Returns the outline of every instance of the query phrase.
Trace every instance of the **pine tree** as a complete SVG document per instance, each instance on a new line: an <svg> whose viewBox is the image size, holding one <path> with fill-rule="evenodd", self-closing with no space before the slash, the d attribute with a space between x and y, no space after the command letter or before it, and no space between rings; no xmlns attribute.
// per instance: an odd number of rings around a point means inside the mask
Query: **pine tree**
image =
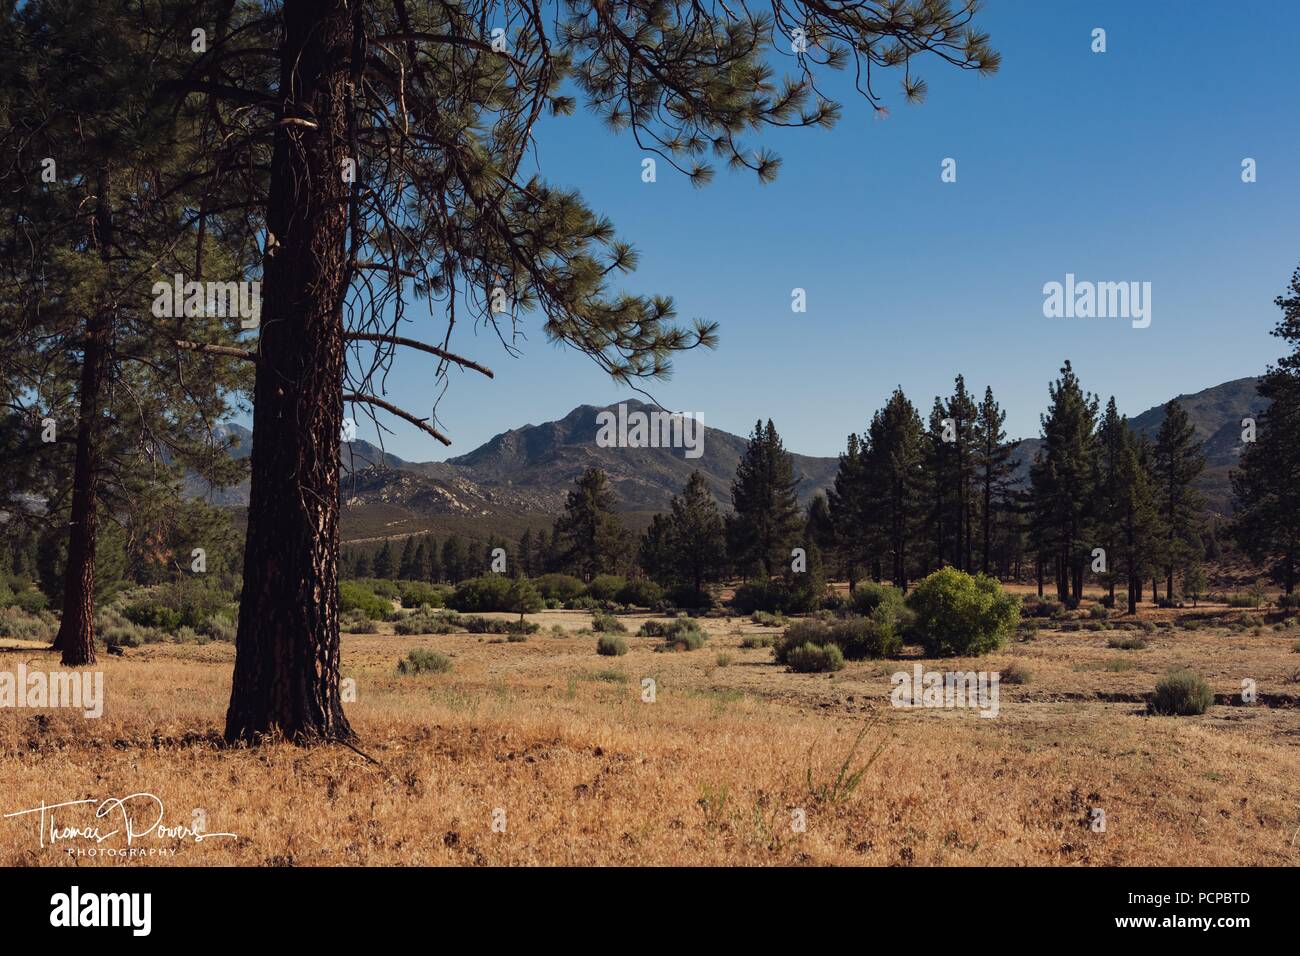
<svg viewBox="0 0 1300 956"><path fill-rule="evenodd" d="M1109 400L1098 427L1099 479L1097 490L1098 499L1094 513L1095 540L1106 556L1106 571L1102 576L1103 583L1107 586L1110 606L1114 605L1119 571L1117 561L1126 518L1125 490L1123 479L1124 456L1131 442L1127 419L1120 416L1113 395Z"/></svg>
<svg viewBox="0 0 1300 956"><path fill-rule="evenodd" d="M395 564L390 541L386 540L376 555L373 565L373 577L381 579L391 579L395 571Z"/></svg>
<svg viewBox="0 0 1300 956"><path fill-rule="evenodd" d="M1126 426L1122 434L1116 478L1113 489L1119 548L1119 566L1116 570L1122 570L1127 584L1127 606L1129 614L1135 614L1141 598L1142 580L1154 561L1160 527L1153 494L1148 463L1149 453L1145 439L1137 439Z"/></svg>
<svg viewBox="0 0 1300 956"><path fill-rule="evenodd" d="M1293 350L1268 369L1258 385L1258 394L1271 403L1257 418L1254 443L1245 442L1239 468L1232 473L1235 513L1231 530L1236 542L1255 561L1267 564L1270 578L1281 585L1287 595L1293 594L1300 579L1300 268L1291 277L1288 295L1276 297L1275 303L1284 314L1272 334L1289 344Z"/></svg>
<svg viewBox="0 0 1300 956"><path fill-rule="evenodd" d="M1199 561L1204 553L1202 538L1205 505L1203 497L1191 486L1206 465L1201 442L1195 438L1195 428L1180 403L1173 399L1164 407L1165 415L1158 432L1153 452L1153 468L1156 481L1159 506L1165 533L1164 566L1166 581L1166 598L1172 602L1175 570Z"/></svg>
<svg viewBox="0 0 1300 956"><path fill-rule="evenodd" d="M533 568L534 560L534 548L533 535L531 529L527 529L521 535L517 545L517 560L520 571L525 575L532 576L536 573Z"/></svg>
<svg viewBox="0 0 1300 956"><path fill-rule="evenodd" d="M851 433L847 439L846 451L841 453L832 489L827 494L827 503L836 543L842 555L851 593L856 589L858 568L871 567L874 553L873 523L866 507L869 496L865 459L866 439Z"/></svg>
<svg viewBox="0 0 1300 956"><path fill-rule="evenodd" d="M125 3L97 4L93 9L56 1L10 5L0 17L5 54L0 147L0 257L7 265L0 278L0 334L6 353L0 384L6 406L36 432L45 418L58 426L56 443L31 442L22 450L51 459L43 464L47 508L39 520L57 526L63 541L50 543L62 562L53 591L63 607L55 643L68 666L94 662L94 602L98 546L110 523L125 523L134 511L157 513L157 502L177 503L183 467L223 485L239 478L211 424L226 414L229 390L242 386L242 369L225 369L190 338L230 341L238 331L238 318L211 316L201 308L165 320L154 314L153 282L182 272L193 278L239 279L256 221L244 218L249 199L224 181L192 181L188 172L205 151L204 129L210 119L234 135L241 125L224 107L204 113L184 104L162 104L161 87L192 61L171 30L188 4L163 0L146 14Z"/></svg>
<svg viewBox="0 0 1300 956"><path fill-rule="evenodd" d="M891 567L891 579L896 587L907 590L911 566L918 562L922 548L918 540L923 521L925 481L922 420L914 407L899 387L894 391L885 407L876 413L868 429L865 461L868 496L864 506L880 536Z"/></svg>
<svg viewBox="0 0 1300 956"><path fill-rule="evenodd" d="M986 387L975 428L975 459L978 487L980 495L981 546L980 571L985 574L991 573L991 553L994 534L1004 516L1009 501L1014 472L1018 462L1012 458L1013 445L1008 443L1004 426L1006 414L995 400L991 387Z"/></svg>
<svg viewBox="0 0 1300 956"><path fill-rule="evenodd" d="M430 583L440 583L444 577L443 563L440 554L440 550L436 538L432 535L428 535L427 562L422 579Z"/></svg>
<svg viewBox="0 0 1300 956"><path fill-rule="evenodd" d="M672 498L668 523L669 546L673 557L676 579L692 587L696 607L704 606L704 586L718 576L726 559L726 542L723 522L715 501L700 471L693 471L681 495Z"/></svg>
<svg viewBox="0 0 1300 956"><path fill-rule="evenodd" d="M538 116L572 112L574 89L616 129L627 129L699 185L712 178L713 168L697 158L705 147L766 181L778 171L776 156L739 140L766 127L833 125L840 108L820 92L817 75L853 64L860 71L902 69L903 92L914 100L925 95L914 61L932 55L959 68L994 72L999 59L973 21L974 4L932 0L877 16L839 5L774 3L770 12L691 3L673 12L655 0L561 5L552 16L517 0L438 3L285 0L234 7L246 18L237 31L217 30L207 55L176 79L175 97L239 104L249 113L271 112L257 132L217 140L205 168L212 177L271 158L265 217L275 246L265 263L263 331L259 342L245 578L260 585L244 592L227 737L252 741L275 726L296 739L351 737L337 694L337 606L328 598L303 618L302 594L336 594L339 430L345 403L388 411L447 441L432 424L371 394L397 347L422 349L449 363L490 374L484 367L446 349L391 334L409 304L434 292L447 298L446 325L510 324L509 335L526 314L540 312L546 335L587 355L620 383L665 375L675 352L715 342L715 325L678 328L668 297L625 295L616 276L635 265L635 252L575 194L527 174ZM796 27L812 29L827 55L797 57L797 78L772 82L769 45ZM378 359L349 369L345 355L354 341L379 345ZM510 24L509 50L483 42L485 24ZM311 683L303 700L281 704L271 687ZM871 106L882 109L872 84L858 85ZM233 37L252 47L244 58L232 58Z"/></svg>
<svg viewBox="0 0 1300 956"><path fill-rule="evenodd" d="M568 493L564 513L555 524L553 537L561 566L588 582L598 575L616 573L628 547L627 535L613 510L614 498L604 471L599 468L590 468L576 480L576 490Z"/></svg>
<svg viewBox="0 0 1300 956"><path fill-rule="evenodd" d="M678 584L678 567L671 537L670 518L664 514L655 514L641 538L638 549L638 563L649 578L665 587L672 587Z"/></svg>
<svg viewBox="0 0 1300 956"><path fill-rule="evenodd" d="M417 550L414 536L408 536L405 540L398 566L398 578L404 580L418 580Z"/></svg>
<svg viewBox="0 0 1300 956"><path fill-rule="evenodd" d="M1098 408L1098 398L1083 391L1068 359L1061 370L1059 380L1049 386L1051 401L1048 411L1042 417L1043 447L1031 470L1031 484L1035 517L1034 527L1043 553L1050 555L1056 580L1058 597L1063 602L1077 602L1081 597L1084 571L1090 560L1094 495L1098 474L1097 444L1095 431Z"/></svg>
<svg viewBox="0 0 1300 956"><path fill-rule="evenodd" d="M946 403L946 415L952 425L952 470L950 475L953 503L954 550L952 556L952 564L960 570L969 570L973 562L973 548L974 502L972 491L975 483L977 452L977 423L979 409L965 386L964 376L959 374L955 380L954 392Z"/></svg>
<svg viewBox="0 0 1300 956"><path fill-rule="evenodd" d="M803 521L797 498L798 481L794 475L792 459L785 450L771 419L765 424L757 422L737 469L731 488L733 511L727 522L728 551L733 562L746 574L759 569L764 576L769 578L788 563L790 552L802 533Z"/></svg>
<svg viewBox="0 0 1300 956"><path fill-rule="evenodd" d="M441 560L443 573L447 581L453 584L457 584L466 577L465 567L466 561L466 552L465 547L458 535L452 534L443 543Z"/></svg>

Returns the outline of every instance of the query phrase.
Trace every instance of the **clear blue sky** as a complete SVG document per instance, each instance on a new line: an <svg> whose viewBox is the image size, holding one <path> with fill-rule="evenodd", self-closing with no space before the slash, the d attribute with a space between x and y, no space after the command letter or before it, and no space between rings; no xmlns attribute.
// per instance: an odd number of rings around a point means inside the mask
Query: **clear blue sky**
<svg viewBox="0 0 1300 956"><path fill-rule="evenodd" d="M882 88L892 115L876 121L865 102L844 96L844 117L834 130L773 131L763 140L784 159L780 177L770 186L721 167L713 184L697 190L660 162L658 183L640 182L642 154L630 137L610 134L585 110L540 129L539 156L546 179L580 190L641 252L641 266L626 282L630 291L671 293L684 319L698 316L721 322L721 347L679 357L674 377L650 389L669 408L702 413L706 424L745 435L757 417L773 418L790 451L836 455L850 431L859 431L898 384L924 413L960 370L979 393L989 383L1007 411L1011 437L1036 435L1049 381L1069 356L1087 386L1132 415L1174 396L1259 372L1280 354L1282 342L1268 335L1280 314L1272 304L1300 259L1300 2L1247 0L1226 6L1199 2L991 0L979 20L1004 58L999 73L986 78L930 60L921 65L930 90L924 105L907 106L892 79ZM497 370L495 382L456 372L439 410L451 450L397 421L387 449L410 460L433 460L468 452L502 430L561 417L576 405L611 403L633 394L615 387L584 356L546 344L534 321L521 358L509 358L491 334L458 329L453 347ZM1042 286L1069 272L1084 280L1152 282L1153 324L1139 331L1120 319L1045 319ZM389 379L389 398L413 410L429 409L433 360L408 351ZM793 287L807 289L808 313L791 313ZM1092 28L1106 28L1108 52L1090 52ZM959 163L956 184L939 181L945 156ZM1259 164L1256 184L1240 181L1245 156ZM410 325L407 334L440 339L427 320ZM376 438L368 421L360 437Z"/></svg>

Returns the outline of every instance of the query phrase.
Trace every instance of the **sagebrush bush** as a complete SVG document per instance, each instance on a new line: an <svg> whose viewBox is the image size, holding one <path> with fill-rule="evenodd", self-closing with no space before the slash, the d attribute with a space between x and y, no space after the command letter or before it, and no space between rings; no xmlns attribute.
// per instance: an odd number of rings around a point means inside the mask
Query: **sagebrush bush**
<svg viewBox="0 0 1300 956"><path fill-rule="evenodd" d="M41 616L28 613L16 607L0 609L0 636L24 641L47 642L52 640L58 630Z"/></svg>
<svg viewBox="0 0 1300 956"><path fill-rule="evenodd" d="M764 611L756 611L751 616L751 621L756 624L767 627L780 627L784 625L785 621L784 617L779 614L774 614Z"/></svg>
<svg viewBox="0 0 1300 956"><path fill-rule="evenodd" d="M679 618L669 622L647 621L639 633L649 636L661 636L665 642L655 649L661 651L683 650L688 651L696 650L703 646L707 636L695 621L688 618Z"/></svg>
<svg viewBox="0 0 1300 956"><path fill-rule="evenodd" d="M622 656L628 652L628 643L621 637L610 634L601 634L597 640L597 654L604 656Z"/></svg>
<svg viewBox="0 0 1300 956"><path fill-rule="evenodd" d="M430 649L416 649L409 652L406 658L398 662L398 671L402 674L427 672L438 673L449 671L453 665L450 657L438 651Z"/></svg>
<svg viewBox="0 0 1300 956"><path fill-rule="evenodd" d="M237 635L237 624L223 616L215 615L200 623L197 629L199 633L211 640L226 643L234 643Z"/></svg>
<svg viewBox="0 0 1300 956"><path fill-rule="evenodd" d="M1030 671L1019 663L1014 661L1004 666L1000 671L1000 680L1002 684L1020 685L1029 683L1032 676Z"/></svg>
<svg viewBox="0 0 1300 956"><path fill-rule="evenodd" d="M1144 649L1148 646L1146 640L1141 637L1110 637L1107 642L1108 647L1112 649L1129 650L1139 650Z"/></svg>
<svg viewBox="0 0 1300 956"><path fill-rule="evenodd" d="M1200 675L1188 670L1173 671L1157 683L1150 707L1153 713L1161 715L1196 715L1203 714L1213 702L1213 694L1208 684Z"/></svg>
<svg viewBox="0 0 1300 956"><path fill-rule="evenodd" d="M421 609L397 622L394 627L395 633L405 636L416 635L436 635L454 633L462 627L460 616L454 612L444 611L435 611L425 608Z"/></svg>
<svg viewBox="0 0 1300 956"><path fill-rule="evenodd" d="M479 634L520 634L525 635L537 633L540 629L540 624L526 621L493 619L479 616L469 616L459 619L460 626L470 633Z"/></svg>
<svg viewBox="0 0 1300 956"><path fill-rule="evenodd" d="M881 604L871 617L854 616L830 621L810 620L798 621L790 625L781 637L773 643L773 653L777 663L788 663L789 654L806 643L821 646L836 646L844 658L856 660L893 656L901 650L902 639L890 608Z"/></svg>
<svg viewBox="0 0 1300 956"><path fill-rule="evenodd" d="M974 576L952 568L942 568L922 580L908 597L907 604L915 614L914 631L929 656L966 656L983 654L1001 647L1019 622L1019 601L1005 593L996 579L982 574Z"/></svg>
<svg viewBox="0 0 1300 956"><path fill-rule="evenodd" d="M786 655L786 662L792 671L803 673L818 673L838 671L844 667L844 655L836 644L823 645L807 642L789 650Z"/></svg>
<svg viewBox="0 0 1300 956"><path fill-rule="evenodd" d="M747 635L741 639L740 646L746 649L765 648L773 646L775 638L771 635L761 634L759 635Z"/></svg>
<svg viewBox="0 0 1300 956"><path fill-rule="evenodd" d="M610 614L597 612L593 615L591 629L592 631L613 634L626 633L626 627L619 619Z"/></svg>

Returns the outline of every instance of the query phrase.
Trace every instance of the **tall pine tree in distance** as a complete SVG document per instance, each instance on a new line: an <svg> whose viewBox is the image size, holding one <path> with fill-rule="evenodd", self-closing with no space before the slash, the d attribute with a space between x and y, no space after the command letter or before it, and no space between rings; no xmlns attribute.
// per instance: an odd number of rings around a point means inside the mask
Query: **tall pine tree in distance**
<svg viewBox="0 0 1300 956"><path fill-rule="evenodd" d="M1166 598L1172 602L1175 571L1183 569L1203 557L1204 500L1192 484L1202 471L1205 463L1201 442L1196 439L1194 427L1181 404L1172 399L1164 408L1165 415L1159 428L1152 454L1152 464L1160 513L1164 527L1163 569L1166 581Z"/></svg>
<svg viewBox="0 0 1300 956"><path fill-rule="evenodd" d="M797 543L803 528L803 521L797 498L798 480L794 477L793 464L770 418L765 425L759 420L751 434L746 451L738 465L731 489L733 512L727 523L728 547L733 563L745 577L760 573L768 578L789 563L791 550Z"/></svg>
<svg viewBox="0 0 1300 956"><path fill-rule="evenodd" d="M1293 350L1268 369L1258 385L1259 395L1271 403L1258 417L1254 442L1245 442L1239 468L1232 473L1235 513L1231 531L1241 548L1255 560L1268 565L1270 577L1281 585L1287 595L1293 595L1300 580L1300 267L1292 274L1287 295L1278 296L1274 301L1284 314L1272 334L1286 342Z"/></svg>

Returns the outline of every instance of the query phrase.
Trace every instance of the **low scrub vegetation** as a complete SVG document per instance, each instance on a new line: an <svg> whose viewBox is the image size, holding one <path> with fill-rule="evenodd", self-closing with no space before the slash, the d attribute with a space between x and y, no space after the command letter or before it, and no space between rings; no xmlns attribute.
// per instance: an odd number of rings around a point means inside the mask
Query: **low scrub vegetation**
<svg viewBox="0 0 1300 956"><path fill-rule="evenodd" d="M1213 693L1204 678L1188 669L1169 673L1157 683L1150 705L1151 712L1160 715L1196 715L1203 714L1213 702Z"/></svg>
<svg viewBox="0 0 1300 956"><path fill-rule="evenodd" d="M973 576L951 568L944 568L924 578L908 597L907 604L915 614L914 632L929 656L939 657L980 655L1002 647L1019 622L1019 600L1004 592L996 579L983 575Z"/></svg>

